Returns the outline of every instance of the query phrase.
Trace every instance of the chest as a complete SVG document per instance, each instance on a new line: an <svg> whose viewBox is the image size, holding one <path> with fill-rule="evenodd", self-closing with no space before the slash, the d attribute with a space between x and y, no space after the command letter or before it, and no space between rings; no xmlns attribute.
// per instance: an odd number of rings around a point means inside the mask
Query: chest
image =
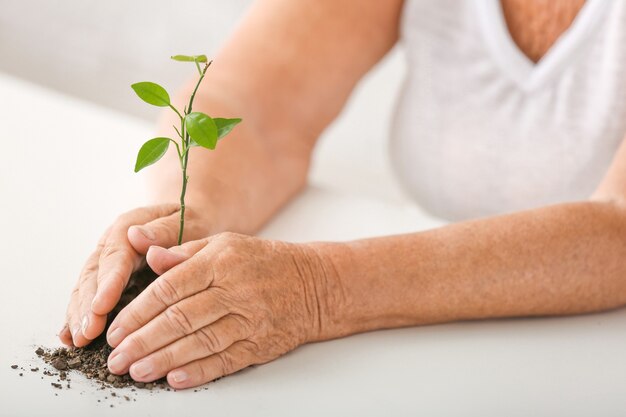
<svg viewBox="0 0 626 417"><path fill-rule="evenodd" d="M587 0L571 22L558 26L560 33L543 41L556 38L537 62L532 61L522 46L516 44L507 22L501 0L477 0L462 2L455 0L407 0L402 27L401 37L408 63L405 83L400 95L393 124L391 151L399 177L422 204L432 212L452 220L492 214L586 197L591 192L604 174L626 131L626 53L626 0Z"/></svg>
<svg viewBox="0 0 626 417"><path fill-rule="evenodd" d="M523 53L532 61L536 63L542 58L556 41L572 24L586 0L501 0L501 6L508 30L513 40Z"/></svg>

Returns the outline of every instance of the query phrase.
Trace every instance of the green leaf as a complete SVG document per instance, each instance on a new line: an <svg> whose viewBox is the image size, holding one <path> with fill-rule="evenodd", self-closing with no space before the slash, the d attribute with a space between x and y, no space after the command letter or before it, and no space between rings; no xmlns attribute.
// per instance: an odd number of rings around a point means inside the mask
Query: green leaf
<svg viewBox="0 0 626 417"><path fill-rule="evenodd" d="M173 55L175 56L171 56L171 59L182 62L199 62L206 63L207 59L206 55L196 55L192 56L184 55Z"/></svg>
<svg viewBox="0 0 626 417"><path fill-rule="evenodd" d="M232 131L235 126L243 120L240 118L234 118L230 119L222 118L215 118L214 121L218 129L218 139L222 138Z"/></svg>
<svg viewBox="0 0 626 417"><path fill-rule="evenodd" d="M214 118L213 120L215 123L218 130L218 140L221 139L229 133L236 125L243 120L239 118L228 119L222 118ZM191 138L189 146L191 147L200 146Z"/></svg>
<svg viewBox="0 0 626 417"><path fill-rule="evenodd" d="M170 104L170 99L169 95L165 89L159 85L155 83L149 82L141 82L130 85L132 88L141 99L147 103L155 106L164 107L168 107Z"/></svg>
<svg viewBox="0 0 626 417"><path fill-rule="evenodd" d="M171 139L164 137L158 137L149 140L143 144L138 153L134 171L138 172L142 169L158 161L166 152L169 146Z"/></svg>
<svg viewBox="0 0 626 417"><path fill-rule="evenodd" d="M200 112L194 112L189 114L185 118L185 125L190 136L197 144L205 148L211 149L215 149L218 138L218 129L213 119L209 116Z"/></svg>

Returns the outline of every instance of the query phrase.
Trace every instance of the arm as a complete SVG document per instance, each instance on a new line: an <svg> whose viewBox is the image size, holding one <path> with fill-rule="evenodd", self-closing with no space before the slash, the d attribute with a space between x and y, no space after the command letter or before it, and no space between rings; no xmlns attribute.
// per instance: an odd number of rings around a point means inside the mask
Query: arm
<svg viewBox="0 0 626 417"><path fill-rule="evenodd" d="M305 184L311 152L318 135L337 115L355 84L396 42L402 0L363 3L357 0L258 0L218 55L196 97L193 109L224 117L241 116L245 121L213 152L195 147L190 155L185 235L185 242L226 230L252 233L260 227ZM176 244L178 231L178 202L181 178L176 157L170 153L169 161L151 170L153 199L158 204L122 214L103 235L96 249L87 261L72 294L67 312L66 323L60 333L61 340L68 345L84 346L99 335L105 327L107 314L114 308L132 273L145 265L145 256L150 246L170 247ZM165 136L170 136L176 120L164 115L160 126ZM186 86L176 98L181 107L190 87Z"/></svg>
<svg viewBox="0 0 626 417"><path fill-rule="evenodd" d="M315 1L263 0L255 3L232 37L217 55L197 96L195 109L218 115L243 117L244 122L214 152L198 149L191 151L189 201L213 212L213 232L228 230L253 234L305 184L312 150L319 133L338 115L355 83L395 44L401 1L373 2L355 8L355 1ZM151 184L156 202L177 202L180 188L178 161L171 151L168 168L151 170L153 180ZM169 133L177 120L169 111L160 124L164 133ZM190 83L181 93L181 107L194 83Z"/></svg>
<svg viewBox="0 0 626 417"><path fill-rule="evenodd" d="M172 386L186 389L234 372L249 365L267 362L306 342L324 340L375 329L494 317L585 313L622 306L626 301L626 265L622 260L626 252L626 141L603 182L589 201L556 205L507 215L460 223L424 232L341 243L318 242L299 244L264 240L225 232L169 249L151 247L146 262L161 276L115 317L107 335L109 344L115 348L107 362L113 373L129 372L135 380L150 381L166 376Z"/></svg>
<svg viewBox="0 0 626 417"><path fill-rule="evenodd" d="M556 205L512 214L465 222L423 232L340 243L322 242L299 244L263 240L243 235L221 234L168 249L151 247L146 260L161 276L114 318L108 333L109 344L115 348L108 360L109 369L115 373L129 372L134 379L147 382L165 376L176 389L192 387L236 371L252 364L264 363L304 343L330 339L370 330L461 320L514 316L576 314L617 307L626 303L626 264L622 260L626 252L626 145L622 147L609 173L590 201Z"/></svg>
<svg viewBox="0 0 626 417"><path fill-rule="evenodd" d="M317 249L332 259L338 273L328 283L330 296L320 310L323 321L315 339L326 339L373 329L493 317L555 315L593 312L623 306L626 302L626 199L626 140L618 152L610 169L595 193L588 201L556 205L490 218L464 222L420 233L361 240L348 243L338 250L336 246Z"/></svg>

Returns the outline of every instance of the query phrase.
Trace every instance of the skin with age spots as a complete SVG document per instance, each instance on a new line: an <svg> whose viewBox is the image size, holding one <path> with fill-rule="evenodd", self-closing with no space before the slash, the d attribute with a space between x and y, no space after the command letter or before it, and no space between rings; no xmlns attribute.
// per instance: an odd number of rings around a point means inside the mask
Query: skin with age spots
<svg viewBox="0 0 626 417"><path fill-rule="evenodd" d="M107 313L115 306L131 274L148 263L161 277L118 315L106 336L115 349L108 363L112 371L129 373L142 382L165 375L175 388L190 388L252 364L267 362L299 345L376 329L495 317L559 315L600 311L626 304L626 152L626 143L621 146L603 180L588 199L459 223L427 231L339 243L289 243L250 238L305 186L315 140L341 111L355 84L396 44L403 1L311 0L258 0L215 60L215 64L196 100L198 110L247 120L217 151L192 153L187 205L186 243L175 247L178 229L177 203L179 187L177 155L165 155L166 164L151 172L154 206L136 209L119 217L104 235L83 270L72 296L60 338L67 345L85 346L103 331ZM527 42L511 17L526 10L557 10L563 2L509 0L502 5L516 43L533 59L538 59L573 19L574 13L564 13L551 29L543 42ZM166 132L176 120L165 115L160 123ZM176 100L182 105L190 90L187 86Z"/></svg>
<svg viewBox="0 0 626 417"><path fill-rule="evenodd" d="M319 338L319 308L316 296L324 287L326 269L316 251L306 246L259 239L242 235L223 233L167 250L160 247L151 247L147 255L147 261L154 271L163 274L122 311L111 324L107 337L109 344L115 348L109 358L108 366L112 372L120 374L129 372L134 380L148 382L167 375L168 381L175 388L191 387L234 372L252 364L266 363L302 344Z"/></svg>

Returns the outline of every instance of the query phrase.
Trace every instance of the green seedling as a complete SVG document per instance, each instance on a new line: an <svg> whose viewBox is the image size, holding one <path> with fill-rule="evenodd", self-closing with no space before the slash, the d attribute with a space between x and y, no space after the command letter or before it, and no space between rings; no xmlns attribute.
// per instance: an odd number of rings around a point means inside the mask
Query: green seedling
<svg viewBox="0 0 626 417"><path fill-rule="evenodd" d="M182 184L180 198L180 224L178 238L178 245L182 244L185 216L185 195L189 178L187 174L188 158L190 149L197 146L212 150L216 148L217 142L231 132L236 125L241 122L241 118L213 118L203 112L192 112L195 95L211 63L205 55L188 56L184 55L174 55L171 59L182 62L190 62L194 63L199 73L199 77L187 104L182 113L171 103L169 93L158 84L150 82L141 82L130 85L136 94L144 101L149 104L160 107L169 107L180 118L180 128L173 127L181 143L168 137L157 137L149 140L143 144L138 153L134 170L137 172L161 159L168 149L171 142L175 145L182 173Z"/></svg>

